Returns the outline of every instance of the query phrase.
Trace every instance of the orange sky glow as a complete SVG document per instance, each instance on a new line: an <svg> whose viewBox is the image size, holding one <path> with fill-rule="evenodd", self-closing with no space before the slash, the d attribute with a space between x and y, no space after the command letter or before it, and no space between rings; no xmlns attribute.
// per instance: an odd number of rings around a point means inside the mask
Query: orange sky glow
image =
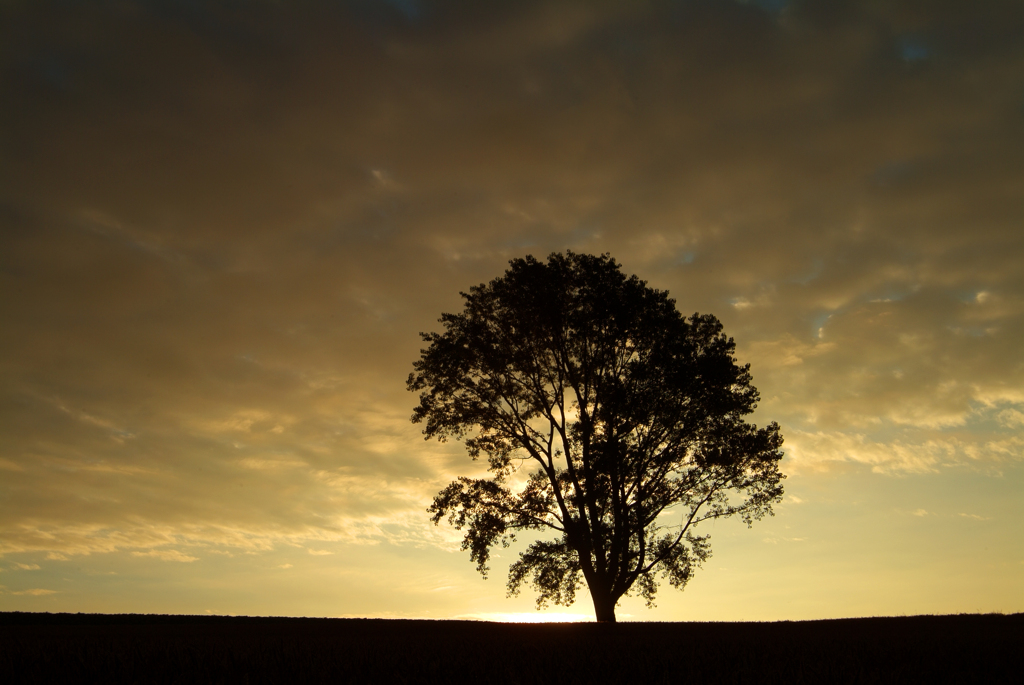
<svg viewBox="0 0 1024 685"><path fill-rule="evenodd" d="M770 520L707 524L714 554L681 594L664 583L653 610L635 596L620 603L620 620L775 620L899 614L1024 611L1024 5L1017 1L705 0L474 3L451 0L324 0L231 2L6 0L0 14L0 611L591 620L590 598L537 613L531 593L506 599L504 575L520 548L499 549L487 581L475 572L456 530L431 524L426 509L438 489L476 468L459 443L426 442L409 419L417 399L404 388L425 331L438 330L440 313L461 309L459 292L503 274L511 258L562 251L609 253L630 273L670 292L682 313L713 313L723 322L763 399L751 420L782 425L786 496Z"/></svg>

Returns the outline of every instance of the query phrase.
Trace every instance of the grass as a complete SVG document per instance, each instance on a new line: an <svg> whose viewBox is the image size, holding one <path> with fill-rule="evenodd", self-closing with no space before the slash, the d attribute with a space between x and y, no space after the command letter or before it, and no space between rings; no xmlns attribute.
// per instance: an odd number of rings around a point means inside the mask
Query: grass
<svg viewBox="0 0 1024 685"><path fill-rule="evenodd" d="M465 621L436 621L135 615L0 613L0 679L7 683L49 682L162 683L475 683L482 685L521 683L831 683L1024 683L1024 614L897 617L766 623L501 624Z"/></svg>

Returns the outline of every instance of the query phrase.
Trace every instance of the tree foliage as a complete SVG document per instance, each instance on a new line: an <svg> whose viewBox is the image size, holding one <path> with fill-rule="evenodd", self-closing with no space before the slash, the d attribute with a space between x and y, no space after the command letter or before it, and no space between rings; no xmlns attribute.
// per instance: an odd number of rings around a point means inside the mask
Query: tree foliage
<svg viewBox="0 0 1024 685"><path fill-rule="evenodd" d="M505 275L462 294L466 305L460 314L442 314L443 333L421 334L427 344L408 379L408 389L421 393L412 420L423 423L426 439L463 439L472 459L487 458L488 478L459 478L438 494L429 510L436 525L443 518L465 533L463 545L486 577L491 548L498 544L507 546L520 531L538 531L537 538L510 568L508 582L510 596L529 583L538 593L537 603L571 604L584 581L592 595L598 620L614 621L614 609L621 596L635 592L652 604L661 578L680 590L710 553L709 536L696 534L700 522L737 515L749 525L772 511L772 504L781 500L783 476L778 469L782 439L776 423L760 429L742 419L755 408L758 397L747 366L735 363L733 340L723 335L721 323L712 315L681 316L667 292L652 289L635 276L626 277L612 257L553 253L545 264L531 257L513 260Z"/></svg>

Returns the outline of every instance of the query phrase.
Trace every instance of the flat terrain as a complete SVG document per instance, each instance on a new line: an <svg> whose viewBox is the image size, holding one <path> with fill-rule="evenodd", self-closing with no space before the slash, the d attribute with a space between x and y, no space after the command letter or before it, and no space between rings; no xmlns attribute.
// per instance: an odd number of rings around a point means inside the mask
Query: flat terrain
<svg viewBox="0 0 1024 685"><path fill-rule="evenodd" d="M457 621L0 613L0 679L5 682L204 683L475 683L479 685L510 683L856 683L1024 683L1024 614L931 616L764 623L507 624Z"/></svg>

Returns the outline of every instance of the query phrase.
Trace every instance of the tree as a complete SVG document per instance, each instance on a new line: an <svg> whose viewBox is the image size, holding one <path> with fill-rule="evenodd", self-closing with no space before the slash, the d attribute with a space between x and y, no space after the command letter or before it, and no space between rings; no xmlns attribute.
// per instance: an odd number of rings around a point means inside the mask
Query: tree
<svg viewBox="0 0 1024 685"><path fill-rule="evenodd" d="M622 596L637 592L652 607L659 575L680 590L710 553L709 536L695 534L701 522L737 515L748 524L772 512L772 504L781 501L781 436L776 422L760 429L741 418L754 410L758 397L747 366L736 365L733 340L722 333L722 324L712 315L681 316L667 292L653 289L635 276L626 277L612 257L553 253L545 264L531 257L512 260L504 276L469 289L462 314L442 314L443 333L420 334L427 344L408 379L407 389L421 393L411 421L424 424L425 439L463 439L473 460L486 456L489 478L460 478L440 492L429 509L435 525L443 518L465 533L463 545L486 578L491 547L500 543L507 548L520 531L546 531L509 568L508 593L514 596L528 580L538 594L538 609L550 602L569 606L585 579L599 621L615 621L615 607Z"/></svg>

